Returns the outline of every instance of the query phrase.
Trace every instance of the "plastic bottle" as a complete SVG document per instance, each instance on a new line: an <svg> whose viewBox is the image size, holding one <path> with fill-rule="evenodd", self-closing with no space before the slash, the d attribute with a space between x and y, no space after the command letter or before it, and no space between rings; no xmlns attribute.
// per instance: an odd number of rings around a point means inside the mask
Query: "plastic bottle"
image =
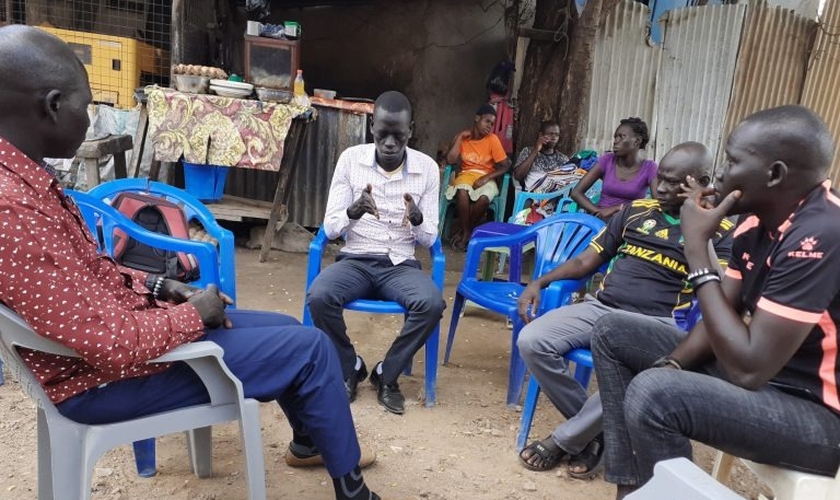
<svg viewBox="0 0 840 500"><path fill-rule="evenodd" d="M294 93L295 97L301 97L306 95L305 89L305 85L302 73L302 70L298 69L294 83Z"/></svg>

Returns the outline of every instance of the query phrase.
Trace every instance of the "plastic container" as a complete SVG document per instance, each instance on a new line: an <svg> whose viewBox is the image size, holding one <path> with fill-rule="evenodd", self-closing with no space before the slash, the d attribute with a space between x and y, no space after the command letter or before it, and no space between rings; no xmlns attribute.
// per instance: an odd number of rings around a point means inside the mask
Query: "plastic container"
<svg viewBox="0 0 840 500"><path fill-rule="evenodd" d="M155 450L155 438L151 438L145 440L133 442L133 446L138 475L142 477L152 477L156 475Z"/></svg>
<svg viewBox="0 0 840 500"><path fill-rule="evenodd" d="M200 200L211 202L219 201L223 196L228 167L203 164L195 164L184 162L185 190Z"/></svg>
<svg viewBox="0 0 840 500"><path fill-rule="evenodd" d="M301 29L299 23L292 21L284 21L284 34L287 39L291 40L295 40L299 38L301 33Z"/></svg>
<svg viewBox="0 0 840 500"><path fill-rule="evenodd" d="M267 88L263 87L256 87L256 91L257 95L261 101L269 102L288 103L292 101L294 94L288 90Z"/></svg>

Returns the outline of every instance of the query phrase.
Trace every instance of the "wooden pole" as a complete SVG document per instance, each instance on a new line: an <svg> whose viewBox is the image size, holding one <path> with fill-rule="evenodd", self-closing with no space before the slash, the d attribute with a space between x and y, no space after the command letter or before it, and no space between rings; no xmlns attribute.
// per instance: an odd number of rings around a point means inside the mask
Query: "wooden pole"
<svg viewBox="0 0 840 500"><path fill-rule="evenodd" d="M8 25L9 24L13 22L13 0L6 0L5 3L5 21Z"/></svg>

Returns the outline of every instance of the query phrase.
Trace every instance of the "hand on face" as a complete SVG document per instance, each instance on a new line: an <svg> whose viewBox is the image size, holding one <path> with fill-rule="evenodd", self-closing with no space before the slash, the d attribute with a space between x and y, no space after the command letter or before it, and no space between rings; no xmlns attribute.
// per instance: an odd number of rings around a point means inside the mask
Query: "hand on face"
<svg viewBox="0 0 840 500"><path fill-rule="evenodd" d="M693 178L689 176L686 180L686 184L683 188L683 195L686 199L680 210L680 223L686 246L697 244L705 245L707 241L713 237L724 217L741 196L741 192L737 190L730 193L715 207L707 197L714 193L714 189L704 187Z"/></svg>
<svg viewBox="0 0 840 500"><path fill-rule="evenodd" d="M379 215L377 207L372 195L372 187L369 183L361 194L359 198L352 203L347 209L347 214L350 219L357 220L361 218L365 213L369 213L378 219Z"/></svg>
<svg viewBox="0 0 840 500"><path fill-rule="evenodd" d="M423 223L423 214L409 193L404 193L405 214L402 223L403 226L407 226L410 224L416 227Z"/></svg>
<svg viewBox="0 0 840 500"><path fill-rule="evenodd" d="M542 151L546 145L550 142L550 138L544 135L540 135L537 140L536 144L535 145L535 150L538 152Z"/></svg>

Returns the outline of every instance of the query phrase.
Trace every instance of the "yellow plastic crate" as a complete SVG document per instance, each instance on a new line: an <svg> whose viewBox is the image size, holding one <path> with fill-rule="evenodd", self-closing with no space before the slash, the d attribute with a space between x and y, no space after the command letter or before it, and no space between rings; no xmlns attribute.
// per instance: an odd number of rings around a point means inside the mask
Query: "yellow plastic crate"
<svg viewBox="0 0 840 500"><path fill-rule="evenodd" d="M131 108L135 107L134 91L141 83L141 74L146 73L159 76L166 76L169 72L169 54L148 44L129 38L48 27L38 27L60 38L71 46L88 71L89 79L94 101L100 103L107 103L122 108Z"/></svg>

